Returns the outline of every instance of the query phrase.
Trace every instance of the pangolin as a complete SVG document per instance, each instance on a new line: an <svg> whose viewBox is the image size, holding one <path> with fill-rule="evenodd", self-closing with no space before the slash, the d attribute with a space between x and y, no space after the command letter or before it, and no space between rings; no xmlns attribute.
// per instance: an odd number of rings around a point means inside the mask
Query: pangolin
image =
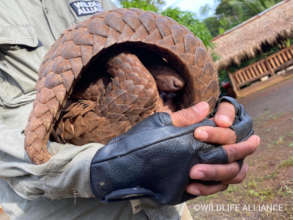
<svg viewBox="0 0 293 220"><path fill-rule="evenodd" d="M37 94L34 104L25 132L25 148L31 160L37 164L42 164L51 158L46 146L49 139L63 143L72 143L76 145L81 145L92 142L106 143L114 137L123 133L137 123L155 112L162 111L173 111L184 108L204 100L214 105L219 94L217 75L210 56L201 41L197 38L186 28L169 18L152 12L147 12L137 9L117 9L100 13L81 23L65 31L51 48L45 57L39 71L39 79L37 83Z"/></svg>
<svg viewBox="0 0 293 220"><path fill-rule="evenodd" d="M176 96L176 92L182 90L185 84L183 78L165 63L163 61L159 62L160 57L157 58L155 62L144 65L135 54L122 53L110 59L107 63L107 74L86 73L92 75L105 76L97 79L90 79L79 82L81 86L77 86L68 100L68 107L63 110L60 118L53 129L52 135L54 140L63 143L71 143L77 145L81 145L92 142L96 142L105 144L113 138L125 132L137 123L155 112L162 111L174 111L176 107L173 102Z"/></svg>

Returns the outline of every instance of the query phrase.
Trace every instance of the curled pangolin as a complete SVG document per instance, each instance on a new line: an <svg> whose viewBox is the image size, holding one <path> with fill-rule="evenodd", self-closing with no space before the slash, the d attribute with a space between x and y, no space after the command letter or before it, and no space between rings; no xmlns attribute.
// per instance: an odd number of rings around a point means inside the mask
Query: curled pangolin
<svg viewBox="0 0 293 220"><path fill-rule="evenodd" d="M208 101L211 105L215 104L219 92L216 72L211 59L201 41L188 30L171 19L152 12L147 12L136 9L118 9L100 13L68 30L59 38L46 55L39 72L39 79L37 83L37 94L25 133L25 148L30 158L34 163L39 164L46 162L51 156L47 150L47 143L50 138L61 143L68 142L78 145L82 145L91 142L107 143L112 138L123 133L138 122L157 111L172 111L189 106L203 100Z"/></svg>
<svg viewBox="0 0 293 220"><path fill-rule="evenodd" d="M84 86L78 87L73 92L70 99L68 99L68 107L63 110L60 118L53 130L53 135L56 141L63 143L71 143L77 145L81 145L92 142L97 142L105 144L113 138L125 132L130 128L143 119L158 111L174 110L174 106L171 98L164 97L165 101L160 98L159 91L163 95L168 93L176 95L174 92L181 90L184 86L184 80L164 63L152 65L146 68L136 55L124 53L122 53L108 60L106 65L108 75L112 78L103 77L93 80L78 82ZM91 75L97 74L93 72Z"/></svg>

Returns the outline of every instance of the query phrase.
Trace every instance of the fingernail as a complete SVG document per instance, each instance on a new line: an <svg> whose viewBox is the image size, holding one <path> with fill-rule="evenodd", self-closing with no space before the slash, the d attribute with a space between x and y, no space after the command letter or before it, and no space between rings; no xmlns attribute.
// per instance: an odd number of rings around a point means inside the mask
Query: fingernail
<svg viewBox="0 0 293 220"><path fill-rule="evenodd" d="M258 145L260 145L260 142L261 140L259 136L255 135L256 143Z"/></svg>
<svg viewBox="0 0 293 220"><path fill-rule="evenodd" d="M198 190L197 188L193 186L189 186L187 189L187 192L194 195L199 196L200 194L199 188Z"/></svg>
<svg viewBox="0 0 293 220"><path fill-rule="evenodd" d="M205 112L209 110L209 104L206 102L201 102L197 104L192 107L193 110L201 114L203 113L201 112Z"/></svg>
<svg viewBox="0 0 293 220"><path fill-rule="evenodd" d="M192 174L192 179L199 180L204 178L205 176L203 172L199 171L195 172Z"/></svg>
<svg viewBox="0 0 293 220"><path fill-rule="evenodd" d="M205 130L198 128L198 130L197 128L195 132L196 134L195 133L196 138L197 138L201 140L207 140L208 138L208 134Z"/></svg>
<svg viewBox="0 0 293 220"><path fill-rule="evenodd" d="M222 121L225 125L229 126L233 125L232 124L230 120L229 117L228 117L224 115L220 115L219 117L218 115L218 120Z"/></svg>

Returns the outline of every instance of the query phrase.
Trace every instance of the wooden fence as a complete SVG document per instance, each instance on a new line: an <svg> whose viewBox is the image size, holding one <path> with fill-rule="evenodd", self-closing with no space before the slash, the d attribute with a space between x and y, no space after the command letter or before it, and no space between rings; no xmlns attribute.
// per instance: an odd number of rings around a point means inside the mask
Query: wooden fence
<svg viewBox="0 0 293 220"><path fill-rule="evenodd" d="M280 51L266 58L252 64L246 67L241 69L234 73L229 73L229 77L232 83L235 92L238 98L247 95L268 85L272 84L276 81L280 81L279 77L283 77L278 74L278 73L293 64L293 45Z"/></svg>

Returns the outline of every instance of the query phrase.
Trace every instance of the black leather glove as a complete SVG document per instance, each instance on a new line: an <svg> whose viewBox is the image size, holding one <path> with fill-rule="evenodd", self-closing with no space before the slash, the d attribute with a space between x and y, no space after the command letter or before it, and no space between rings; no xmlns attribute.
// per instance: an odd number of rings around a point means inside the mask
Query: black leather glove
<svg viewBox="0 0 293 220"><path fill-rule="evenodd" d="M99 200L107 202L128 199L133 199L141 197L147 197L161 204L177 204L194 197L185 192L186 186L190 183L189 172L192 166L199 163L218 164L223 164L228 162L227 154L222 147L201 142L194 138L194 131L197 127L204 126L215 126L214 121L206 119L200 123L185 127L174 127L169 113L156 113L135 126L126 133L117 137L112 140L104 147L97 152L92 161L90 171L91 177L90 177L92 191ZM227 97L222 97L220 101L227 101L232 103L236 110L236 118L235 122L231 128L236 132L238 142L250 136L253 134L251 118L245 113L243 106L237 103L233 98Z"/></svg>

